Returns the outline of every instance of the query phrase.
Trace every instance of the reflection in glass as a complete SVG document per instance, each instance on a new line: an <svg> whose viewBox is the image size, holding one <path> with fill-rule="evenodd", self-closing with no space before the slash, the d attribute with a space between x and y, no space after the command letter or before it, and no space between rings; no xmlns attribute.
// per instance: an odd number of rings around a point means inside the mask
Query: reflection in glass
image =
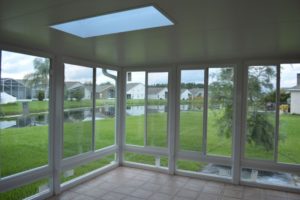
<svg viewBox="0 0 300 200"><path fill-rule="evenodd" d="M93 95L91 87L93 80L93 69L91 68L80 66L75 65L65 64L65 70L64 93L64 125L63 148L63 156L64 158L80 154L92 150L92 111L93 105L92 101Z"/></svg>
<svg viewBox="0 0 300 200"><path fill-rule="evenodd" d="M113 145L115 144L115 140L116 110L116 95L117 87L116 89L117 72L112 70L108 70L97 68L96 73L96 90L95 97L96 101L95 118L95 139L96 143L95 145L96 149L98 149Z"/></svg>
<svg viewBox="0 0 300 200"><path fill-rule="evenodd" d="M2 51L1 63L0 96L1 97L0 112L0 177L4 177L45 165L48 163L48 140L49 90L49 79L50 59L6 51Z"/></svg>
<svg viewBox="0 0 300 200"><path fill-rule="evenodd" d="M279 126L279 138L278 157L278 161L286 163L300 164L300 150L299 146L300 142L300 64L281 64L280 87L280 105L279 109L280 113L279 117L280 121Z"/></svg>
<svg viewBox="0 0 300 200"><path fill-rule="evenodd" d="M145 101L145 72L127 72L126 93L126 131L125 129L126 135L126 144L130 144L144 146L145 119L144 117L145 113L145 107L144 109Z"/></svg>
<svg viewBox="0 0 300 200"><path fill-rule="evenodd" d="M204 70L182 70L181 73L180 99L180 134L179 136L180 150L202 151L202 146L203 124L203 108L204 86Z"/></svg>
<svg viewBox="0 0 300 200"><path fill-rule="evenodd" d="M274 143L275 125L275 121L276 99L271 97L276 93L276 66L250 66L248 69L248 82L247 89L248 87L247 102L247 114L246 145L245 154L246 158L264 159L273 160L274 158Z"/></svg>
<svg viewBox="0 0 300 200"><path fill-rule="evenodd" d="M168 115L167 110L160 112L155 112L162 107L167 109L168 101L168 72L154 72L152 73L148 73L147 94L147 130L146 135L147 133L147 137L146 146L163 147L167 147L167 133L168 129L167 127L168 121L167 123Z"/></svg>
<svg viewBox="0 0 300 200"><path fill-rule="evenodd" d="M233 109L234 87L234 82L233 80L234 72L233 68L209 68L208 87L208 96L207 137L207 154L216 155L227 156L231 156L232 144L233 120Z"/></svg>

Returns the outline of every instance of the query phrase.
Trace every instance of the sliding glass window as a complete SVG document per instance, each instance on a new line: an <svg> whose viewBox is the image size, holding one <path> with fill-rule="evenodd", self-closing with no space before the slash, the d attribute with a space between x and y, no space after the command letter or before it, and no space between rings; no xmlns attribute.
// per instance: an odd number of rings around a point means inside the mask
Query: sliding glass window
<svg viewBox="0 0 300 200"><path fill-rule="evenodd" d="M93 69L87 67L69 64L65 64L65 70L64 93L64 117L63 154L64 158L77 155L82 153L87 152L92 150L93 124L93 92L90 86L93 82Z"/></svg>
<svg viewBox="0 0 300 200"><path fill-rule="evenodd" d="M128 152L124 152L124 157L126 161L151 165L154 165L158 167L164 167L168 166L167 150L168 144L168 98L169 94L168 90L169 84L169 72L155 72L135 71L133 72L127 72L126 91L126 128L125 130L127 147ZM145 147L147 153L141 153L135 150L129 149L134 147L132 146L138 146L139 149ZM151 151L155 148L159 148L163 155L156 154Z"/></svg>
<svg viewBox="0 0 300 200"><path fill-rule="evenodd" d="M35 168L48 164L49 128L49 80L50 60L46 58L6 51L2 51L1 64L1 79L0 88L1 92L0 129L0 177L4 177Z"/></svg>
<svg viewBox="0 0 300 200"><path fill-rule="evenodd" d="M186 69L180 69L180 84L177 97L180 103L178 145L178 155L176 163L176 169L180 171L198 173L204 175L209 175L221 177L231 178L231 167L232 163L228 157L231 157L232 145L233 122L234 98L234 67L209 67Z"/></svg>

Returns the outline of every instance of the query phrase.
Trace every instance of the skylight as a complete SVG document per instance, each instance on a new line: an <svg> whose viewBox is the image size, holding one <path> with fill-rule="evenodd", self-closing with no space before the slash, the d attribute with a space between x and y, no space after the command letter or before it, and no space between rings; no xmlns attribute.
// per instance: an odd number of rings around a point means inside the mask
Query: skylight
<svg viewBox="0 0 300 200"><path fill-rule="evenodd" d="M107 14L89 18L82 19L50 26L52 28L68 33L84 38L106 35L111 34L145 29L166 26L174 25L174 23L153 6L148 6L146 7L138 8L124 11Z"/></svg>

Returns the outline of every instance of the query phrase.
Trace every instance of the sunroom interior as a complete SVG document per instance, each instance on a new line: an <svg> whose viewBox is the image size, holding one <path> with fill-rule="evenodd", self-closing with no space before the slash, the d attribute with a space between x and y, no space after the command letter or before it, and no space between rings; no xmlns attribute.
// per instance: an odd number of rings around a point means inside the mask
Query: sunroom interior
<svg viewBox="0 0 300 200"><path fill-rule="evenodd" d="M0 0L0 100L0 199L214 199L255 199L259 192L261 199L300 199L300 11L300 1L294 0L231 0L151 1L113 0L109 1L89 0L34 1ZM106 188L99 187L109 178L113 180ZM91 186L98 195L92 196ZM173 190L164 189L166 185Z"/></svg>

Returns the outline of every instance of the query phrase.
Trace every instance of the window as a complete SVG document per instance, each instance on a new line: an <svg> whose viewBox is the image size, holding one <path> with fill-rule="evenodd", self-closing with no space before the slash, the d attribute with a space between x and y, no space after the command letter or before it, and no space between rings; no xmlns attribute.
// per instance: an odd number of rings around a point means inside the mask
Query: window
<svg viewBox="0 0 300 200"><path fill-rule="evenodd" d="M168 119L168 72L152 72L147 74L148 75L147 80L148 80L146 89L147 93L147 97L146 104L147 113L146 118L147 118L146 125L147 128L146 133L146 141L145 146L162 147L167 147L168 141L167 143Z"/></svg>
<svg viewBox="0 0 300 200"><path fill-rule="evenodd" d="M93 93L92 89L91 84L93 84L93 69L91 68L69 64L65 64L64 99L64 134L63 139L64 143L64 148L63 156L64 158L76 155L93 150L92 149L93 125Z"/></svg>
<svg viewBox="0 0 300 200"><path fill-rule="evenodd" d="M280 91L279 122L279 135L278 158L279 162L296 164L300 164L300 149L298 146L300 143L300 66L299 62L294 64L281 64L280 68L281 72L280 77ZM272 97L274 98L274 93Z"/></svg>
<svg viewBox="0 0 300 200"><path fill-rule="evenodd" d="M127 72L126 95L126 127L125 131L126 137L126 144L128 152L124 152L124 157L127 162L139 163L149 165L153 165L156 167L165 167L168 165L167 156L167 152L165 149L168 145L168 90L169 84L168 82L169 76L168 72L154 72L136 71L134 72ZM157 155L151 151L158 147L158 151L162 151L161 156ZM145 149L146 153L141 153L134 148L141 148Z"/></svg>
<svg viewBox="0 0 300 200"><path fill-rule="evenodd" d="M186 69L181 69L180 74L180 87L178 91L178 96L180 103L178 145L176 165L176 170L185 173L196 173L202 175L216 176L223 178L232 178L232 163L228 157L231 157L233 125L233 119L234 83L234 67L226 67L210 67Z"/></svg>
<svg viewBox="0 0 300 200"><path fill-rule="evenodd" d="M274 138L275 134L276 106L276 98L269 98L272 93L276 93L276 79L277 71L276 66L250 66L248 69L248 84L247 107L247 114L246 145L245 156L246 158L270 160L274 160Z"/></svg>
<svg viewBox="0 0 300 200"><path fill-rule="evenodd" d="M116 107L117 103L116 99L117 89L116 85L117 73L116 71L97 68L96 84L95 93L96 104L95 113L95 137L96 143L95 145L96 149L99 149L110 146L115 144L115 140L116 118Z"/></svg>
<svg viewBox="0 0 300 200"><path fill-rule="evenodd" d="M299 172L292 169L292 163L297 170L296 164L300 163L299 150L298 145L300 141L299 132L299 119L297 109L300 101L297 100L298 96L298 91L300 80L300 64L282 64L279 66L274 65L264 66L248 66L247 118L247 125L245 143L245 159L254 159L257 161L249 166L247 160L241 172L242 180L244 181L283 186L286 187L299 188ZM263 167L259 167L259 163L265 163ZM287 163L290 165L285 165Z"/></svg>
<svg viewBox="0 0 300 200"><path fill-rule="evenodd" d="M2 51L1 64L1 79L0 88L1 92L0 139L0 171L1 177L9 176L21 172L43 166L48 164L48 148L49 144L48 140L49 130L48 124L49 114L49 80L50 60L46 58L17 53L6 51Z"/></svg>
<svg viewBox="0 0 300 200"><path fill-rule="evenodd" d="M126 143L135 145L144 146L145 112L145 72L131 72L131 81L127 81L126 86L126 94L127 98L126 103Z"/></svg>
<svg viewBox="0 0 300 200"><path fill-rule="evenodd" d="M174 23L172 22L153 6L147 6L145 7L132 9L93 17L73 21L59 24L51 26L53 28L62 31L84 38L106 35L111 34L151 28L166 26L174 25Z"/></svg>
<svg viewBox="0 0 300 200"><path fill-rule="evenodd" d="M198 151L201 152L202 150L203 122L203 111L204 101L203 97L204 91L204 70L181 70L180 100L180 123L179 144L180 150Z"/></svg>
<svg viewBox="0 0 300 200"><path fill-rule="evenodd" d="M214 155L227 156L231 156L232 144L233 120L233 109L234 87L234 73L233 68L209 68L208 83L208 99L207 122L207 154Z"/></svg>

